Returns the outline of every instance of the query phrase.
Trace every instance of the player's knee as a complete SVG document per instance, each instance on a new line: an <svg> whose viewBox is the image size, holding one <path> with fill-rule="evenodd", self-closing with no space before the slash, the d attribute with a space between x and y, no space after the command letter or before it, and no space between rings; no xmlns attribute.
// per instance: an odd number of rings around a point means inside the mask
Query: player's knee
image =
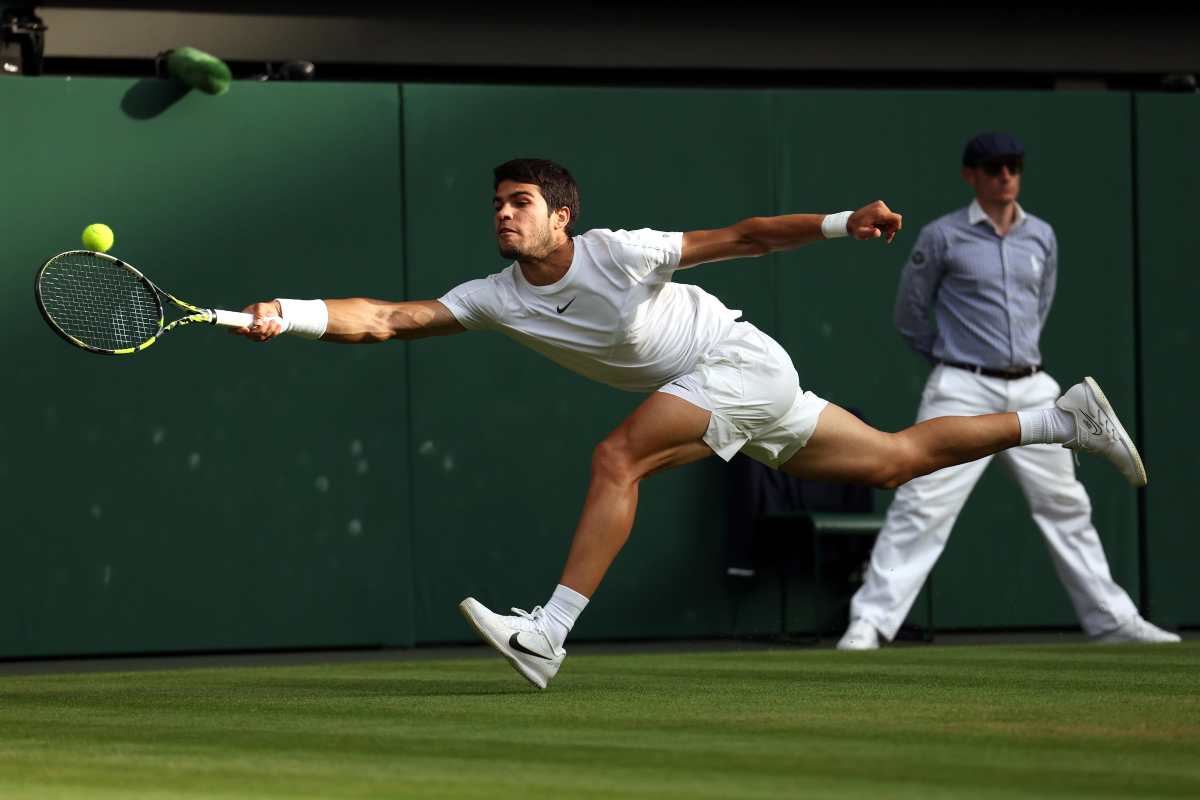
<svg viewBox="0 0 1200 800"><path fill-rule="evenodd" d="M592 477L619 483L630 483L636 480L633 461L629 455L622 439L614 436L610 436L599 443L594 449L592 459Z"/></svg>

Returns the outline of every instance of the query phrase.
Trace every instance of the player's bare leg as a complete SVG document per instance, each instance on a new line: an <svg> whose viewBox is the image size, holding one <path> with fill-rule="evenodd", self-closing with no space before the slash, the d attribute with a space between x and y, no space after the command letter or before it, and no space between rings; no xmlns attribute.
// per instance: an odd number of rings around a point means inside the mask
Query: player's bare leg
<svg viewBox="0 0 1200 800"><path fill-rule="evenodd" d="M562 645L569 630L629 536L635 515L640 480L653 473L711 456L712 451L701 439L707 429L710 413L673 395L654 393L594 449L590 485L560 583L544 608L539 606L528 612L513 608L513 615L496 614L472 597L460 603L460 610L484 640L505 657L522 676L538 688L546 688L567 655Z"/></svg>
<svg viewBox="0 0 1200 800"><path fill-rule="evenodd" d="M887 433L873 428L838 406L830 403L821 413L816 429L806 445L781 467L783 471L801 478L861 483L892 489L914 478L946 467L971 461L1020 444L1020 424L1016 413L1000 413L977 416L941 417L921 422L897 433Z"/></svg>
<svg viewBox="0 0 1200 800"><path fill-rule="evenodd" d="M650 474L704 458L714 452L701 440L709 424L710 413L678 397L660 392L653 394L597 446L593 452L591 481L560 583L589 598L599 585L605 573L628 538L635 517L639 482Z"/></svg>

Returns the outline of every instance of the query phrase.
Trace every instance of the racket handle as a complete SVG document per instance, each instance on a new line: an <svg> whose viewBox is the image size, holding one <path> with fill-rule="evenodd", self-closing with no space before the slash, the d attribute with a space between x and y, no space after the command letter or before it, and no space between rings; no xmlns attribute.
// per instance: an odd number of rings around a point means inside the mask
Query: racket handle
<svg viewBox="0 0 1200 800"><path fill-rule="evenodd" d="M212 324L224 327L247 327L255 320L254 316L246 313L212 309ZM284 318L271 316L263 319L278 321L282 327L281 333L286 333L290 328L290 321Z"/></svg>

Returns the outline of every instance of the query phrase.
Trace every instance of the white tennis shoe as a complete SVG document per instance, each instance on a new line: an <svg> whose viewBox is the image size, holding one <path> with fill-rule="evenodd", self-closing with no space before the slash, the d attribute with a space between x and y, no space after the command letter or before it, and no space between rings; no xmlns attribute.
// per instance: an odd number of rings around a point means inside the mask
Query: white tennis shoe
<svg viewBox="0 0 1200 800"><path fill-rule="evenodd" d="M1092 377L1085 377L1082 382L1073 386L1055 402L1057 407L1072 414L1075 420L1076 430L1075 438L1063 444L1065 448L1100 454L1112 462L1132 486L1139 488L1147 484L1147 473L1136 447L1119 420L1097 382Z"/></svg>
<svg viewBox="0 0 1200 800"><path fill-rule="evenodd" d="M879 648L879 634L872 624L860 619L856 619L851 622L843 636L837 644L837 649L844 651L855 651L874 650Z"/></svg>
<svg viewBox="0 0 1200 800"><path fill-rule="evenodd" d="M459 604L460 611L482 638L509 661L516 670L531 683L541 689L545 689L548 683L557 673L567 653L562 647L555 648L545 630L544 612L541 606L535 607L530 613L513 607L514 616L500 615L492 612L472 597L468 597Z"/></svg>
<svg viewBox="0 0 1200 800"><path fill-rule="evenodd" d="M1093 638L1092 641L1097 644L1143 644L1176 643L1182 642L1180 636L1157 627L1143 618L1139 615L1128 621L1117 628Z"/></svg>

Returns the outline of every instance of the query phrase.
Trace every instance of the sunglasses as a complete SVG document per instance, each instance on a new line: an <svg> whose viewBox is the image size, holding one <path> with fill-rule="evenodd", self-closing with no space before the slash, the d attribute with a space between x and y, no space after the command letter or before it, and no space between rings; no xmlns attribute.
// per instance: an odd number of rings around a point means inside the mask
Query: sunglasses
<svg viewBox="0 0 1200 800"><path fill-rule="evenodd" d="M988 176L995 177L1000 176L1002 168L1007 167L1010 174L1015 175L1019 175L1023 170L1023 158L1019 157L1004 157L990 160L979 164L979 169L982 169Z"/></svg>

